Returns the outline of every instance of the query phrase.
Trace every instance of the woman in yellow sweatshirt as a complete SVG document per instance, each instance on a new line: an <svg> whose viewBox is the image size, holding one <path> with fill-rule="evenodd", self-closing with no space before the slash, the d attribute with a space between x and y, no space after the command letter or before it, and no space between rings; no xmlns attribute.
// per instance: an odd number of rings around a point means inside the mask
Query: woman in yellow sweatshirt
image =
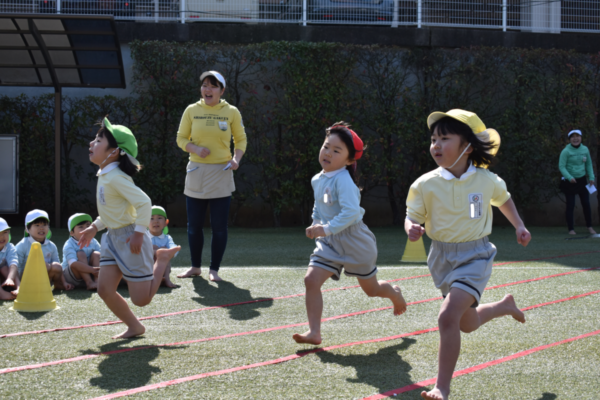
<svg viewBox="0 0 600 400"><path fill-rule="evenodd" d="M207 71L200 76L202 100L188 106L183 114L177 136L177 143L179 147L190 154L184 192L186 199L188 222L188 239L190 247L192 268L177 277L184 278L201 275L201 259L204 242L203 227L207 207L210 206L210 216L212 235L209 280L221 281L218 273L227 242L227 224L232 193L235 189L232 171L237 169L246 149L247 141L241 115L238 109L221 99L226 87L226 80L218 71ZM230 149L231 138L235 145L233 158Z"/></svg>

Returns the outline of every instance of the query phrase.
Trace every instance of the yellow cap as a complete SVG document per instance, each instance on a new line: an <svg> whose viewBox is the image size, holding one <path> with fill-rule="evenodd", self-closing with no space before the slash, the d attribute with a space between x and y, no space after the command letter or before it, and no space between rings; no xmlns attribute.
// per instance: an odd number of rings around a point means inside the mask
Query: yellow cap
<svg viewBox="0 0 600 400"><path fill-rule="evenodd" d="M475 113L469 111L458 109L453 109L446 113L440 112L434 112L428 116L427 122L429 129L436 122L445 117L449 117L459 121L469 126L475 135L477 135L480 140L493 144L494 146L489 152L492 156L496 155L499 149L501 141L500 136L496 130L490 128L486 128L485 124L481 120ZM482 167L487 168L487 166L483 166Z"/></svg>

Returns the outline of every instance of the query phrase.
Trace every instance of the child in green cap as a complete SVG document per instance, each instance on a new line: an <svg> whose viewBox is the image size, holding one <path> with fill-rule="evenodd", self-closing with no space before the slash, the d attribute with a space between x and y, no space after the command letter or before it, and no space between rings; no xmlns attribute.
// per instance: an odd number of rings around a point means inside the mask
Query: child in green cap
<svg viewBox="0 0 600 400"><path fill-rule="evenodd" d="M166 268L171 258L180 250L179 246L169 249L160 249L156 251L156 262L154 258L151 236L148 231L151 215L151 202L148 196L134 183L132 178L141 168L136 158L138 150L136 140L129 128L119 125L111 125L107 118L103 118L103 125L90 145L89 153L90 161L101 168L98 172L97 203L99 216L90 227L82 231L79 243L80 248L87 247L98 231L107 228L108 232L102 235L98 287L98 293L112 312L127 325L128 330L112 338L128 338L142 335L146 329L132 312L127 303L116 290L122 277L127 283L131 300L135 305L142 307L149 304L159 288Z"/></svg>
<svg viewBox="0 0 600 400"><path fill-rule="evenodd" d="M154 205L152 208L152 215L149 230L153 245L153 247L155 254L158 249L165 248L170 249L176 247L172 237L168 234L169 230L167 226L169 222L165 209L163 207ZM169 262L164 273L162 285L171 288L179 287L172 283L170 279L171 263ZM177 256L177 252L173 257Z"/></svg>
<svg viewBox="0 0 600 400"><path fill-rule="evenodd" d="M63 247L63 258L62 267L65 280L76 288L85 288L88 290L96 290L99 271L100 252L101 248L96 239L92 239L88 247L80 248L78 243L82 232L92 224L93 220L89 214L80 213L76 213L69 218L68 223L71 237L65 243Z"/></svg>

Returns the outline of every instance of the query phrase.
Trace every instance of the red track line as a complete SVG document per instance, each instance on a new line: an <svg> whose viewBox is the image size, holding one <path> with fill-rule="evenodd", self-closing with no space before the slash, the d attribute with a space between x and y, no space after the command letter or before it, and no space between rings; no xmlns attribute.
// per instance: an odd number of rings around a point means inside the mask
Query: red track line
<svg viewBox="0 0 600 400"><path fill-rule="evenodd" d="M242 332L207 338L171 343L160 345L151 345L142 347L122 349L85 355L66 359L43 363L0 369L0 375L3 374L28 370L37 369L49 366L80 361L105 355L109 355L146 349L151 348L177 346L205 342L235 337L268 332L302 326L308 325L308 322L304 322L250 331ZM581 272L589 271L598 268L584 269L557 274L499 285L487 288L484 290L490 290L498 288L536 281ZM392 309L392 306L388 306L379 308L338 315L322 319L321 321L325 322L385 310ZM436 297L407 303L407 306L440 300L444 297ZM598 292L592 292L574 297L572 298L582 297L596 293ZM553 304L553 302L542 304L544 305ZM537 306L533 306L529 308L534 308ZM559 301L565 301L564 299Z"/></svg>
<svg viewBox="0 0 600 400"><path fill-rule="evenodd" d="M553 347L600 334L600 330L591 332L557 342L537 347L523 351L504 357L461 370L453 372L453 378L468 374L515 359L519 358ZM360 400L375 400L385 398L399 394L422 388L432 385L436 383L436 378L432 378L423 381L411 384L401 388L389 391L384 393L366 397Z"/></svg>
<svg viewBox="0 0 600 400"><path fill-rule="evenodd" d="M298 297L304 296L304 293L272 298L259 299L242 302L228 304L197 309L180 311L176 312L152 316L142 317L138 320L146 320L197 312L240 305ZM97 323L77 326L47 329L34 331L20 332L0 335L0 339L10 337L34 334L38 334L62 331L103 326L107 326L122 323L122 321L106 321L108 322ZM592 253L596 253L600 251L590 251L588 252L573 253L564 255L545 257L528 260L503 262L494 264L494 266L498 266L508 264L549 259L568 257ZM394 282L419 278L430 276L429 274L415 276L390 280L387 282ZM328 289L321 291L325 292L350 289L361 287L359 285Z"/></svg>
<svg viewBox="0 0 600 400"><path fill-rule="evenodd" d="M431 332L439 331L438 327L381 338L329 346L322 348L318 348L280 358L257 363L210 372L195 375L177 379L144 386L110 394L91 399L92 400L101 400L117 398L187 382L201 379L212 376L216 376L249 369L281 363L301 358L310 354L358 345L382 342L394 340L410 336L415 336ZM534 308L566 301L594 294L600 292L600 290L563 299L557 300L524 308L522 311ZM497 360L464 370L455 372L454 376L458 376L485 368L499 362ZM596 333L583 335L553 344L529 350L527 354L560 344L586 337ZM435 378L407 386L412 390L435 383ZM397 391L406 388L402 388L376 396L388 397ZM506 361L509 359L520 357L521 352L509 357L505 357ZM368 397L374 399L379 397Z"/></svg>

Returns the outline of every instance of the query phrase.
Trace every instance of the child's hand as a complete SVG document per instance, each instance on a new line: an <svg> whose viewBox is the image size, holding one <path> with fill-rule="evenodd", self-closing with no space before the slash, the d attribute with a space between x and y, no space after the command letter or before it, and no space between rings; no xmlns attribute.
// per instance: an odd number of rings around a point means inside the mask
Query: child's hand
<svg viewBox="0 0 600 400"><path fill-rule="evenodd" d="M529 231L523 226L521 226L516 229L517 242L525 247L527 246L531 239L531 235Z"/></svg>
<svg viewBox="0 0 600 400"><path fill-rule="evenodd" d="M94 269L94 273L93 271L92 274L97 280L100 271L100 267L92 267Z"/></svg>
<svg viewBox="0 0 600 400"><path fill-rule="evenodd" d="M91 241L95 236L98 231L96 227L92 223L92 225L81 232L81 235L79 240L78 243L79 248L81 249L85 247L90 246L89 245Z"/></svg>
<svg viewBox="0 0 600 400"><path fill-rule="evenodd" d="M412 224L409 229L408 232L408 237L410 241L414 242L418 240L425 232L425 228L418 224Z"/></svg>
<svg viewBox="0 0 600 400"><path fill-rule="evenodd" d="M135 231L125 242L130 244L130 249L133 254L140 254L143 241L143 233Z"/></svg>
<svg viewBox="0 0 600 400"><path fill-rule="evenodd" d="M314 239L314 236L312 230L313 226L310 226L306 228L306 234L307 238L312 239Z"/></svg>

